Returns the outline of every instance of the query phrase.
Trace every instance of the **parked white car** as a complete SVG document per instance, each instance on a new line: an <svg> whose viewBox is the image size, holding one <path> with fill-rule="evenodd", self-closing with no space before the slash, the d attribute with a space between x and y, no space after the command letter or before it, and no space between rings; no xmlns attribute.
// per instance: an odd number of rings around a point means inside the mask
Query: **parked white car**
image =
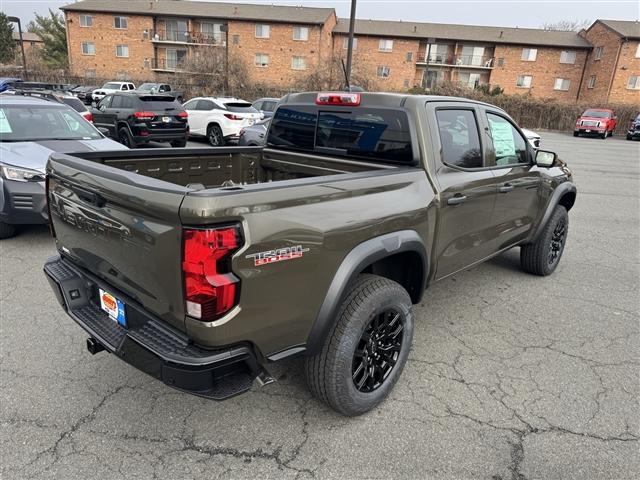
<svg viewBox="0 0 640 480"><path fill-rule="evenodd" d="M522 127L522 131L525 135L527 139L533 147L538 148L540 147L541 138L539 134L530 130L523 128Z"/></svg>
<svg viewBox="0 0 640 480"><path fill-rule="evenodd" d="M183 106L187 112L191 136L205 136L212 146L221 146L228 143L237 143L241 129L252 125L263 118L263 114L254 108L250 103L240 99L229 97L199 97L186 102Z"/></svg>
<svg viewBox="0 0 640 480"><path fill-rule="evenodd" d="M108 94L109 94L121 91L129 91L137 89L134 84L129 82L106 82L101 88L95 89L92 93L92 101L97 103Z"/></svg>

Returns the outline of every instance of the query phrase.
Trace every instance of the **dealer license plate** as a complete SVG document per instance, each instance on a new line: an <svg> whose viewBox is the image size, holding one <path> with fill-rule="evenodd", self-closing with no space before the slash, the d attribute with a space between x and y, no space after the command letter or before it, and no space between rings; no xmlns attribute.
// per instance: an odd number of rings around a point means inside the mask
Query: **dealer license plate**
<svg viewBox="0 0 640 480"><path fill-rule="evenodd" d="M171 118L167 116L163 116L162 118L162 122L165 123L170 123L171 119Z"/></svg>
<svg viewBox="0 0 640 480"><path fill-rule="evenodd" d="M111 294L99 288L100 304L102 310L109 314L110 318L122 326L126 326L125 305L124 303Z"/></svg>

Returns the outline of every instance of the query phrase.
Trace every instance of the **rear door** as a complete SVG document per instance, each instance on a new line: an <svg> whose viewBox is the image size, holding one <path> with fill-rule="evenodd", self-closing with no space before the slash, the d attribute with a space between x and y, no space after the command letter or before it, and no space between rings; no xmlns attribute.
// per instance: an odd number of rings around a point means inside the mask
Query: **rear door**
<svg viewBox="0 0 640 480"><path fill-rule="evenodd" d="M184 306L181 265L181 225L179 215L179 207L187 190L183 187L89 161L76 157L53 155L48 163L48 196L56 245L61 254L78 266L103 279L112 291L108 292L121 299L127 296L160 318L177 328L184 329ZM154 161L148 158L136 160L131 157L137 152L118 152L118 158L125 156L123 168L134 170L141 167L136 162ZM157 160L158 168L163 168L163 162Z"/></svg>
<svg viewBox="0 0 640 480"><path fill-rule="evenodd" d="M502 111L482 108L483 112L482 119L486 124L486 130L489 135L487 156L497 183L497 192L493 223L496 228L496 251L519 242L527 237L542 207L543 200L539 194L541 185L541 177L539 168L533 164L533 151L530 144L506 115Z"/></svg>
<svg viewBox="0 0 640 480"><path fill-rule="evenodd" d="M479 111L473 104L437 102L428 104L429 123L438 127L432 131L431 139L436 151L436 178L440 188L440 206L436 250L436 278L442 278L481 260L493 253L495 233L491 223L496 195L495 179L487 165L484 153L484 140L480 132Z"/></svg>

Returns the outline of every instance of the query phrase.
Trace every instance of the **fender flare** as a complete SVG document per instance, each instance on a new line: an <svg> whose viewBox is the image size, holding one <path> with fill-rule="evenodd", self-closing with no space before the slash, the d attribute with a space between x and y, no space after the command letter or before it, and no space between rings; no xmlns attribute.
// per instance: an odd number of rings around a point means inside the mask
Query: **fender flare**
<svg viewBox="0 0 640 480"><path fill-rule="evenodd" d="M313 355L319 352L331 330L335 320L335 314L348 287L361 271L370 264L389 256L404 252L413 252L418 254L422 260L423 274L416 301L419 301L426 287L429 266L426 248L419 234L412 230L404 230L379 236L368 240L354 247L343 260L335 274L307 339L305 355Z"/></svg>
<svg viewBox="0 0 640 480"><path fill-rule="evenodd" d="M560 202L563 196L568 193L576 194L577 190L576 185L569 181L567 181L557 186L549 200L541 220L535 229L534 232L529 239L527 243L532 243L536 241L548 222L555 208Z"/></svg>

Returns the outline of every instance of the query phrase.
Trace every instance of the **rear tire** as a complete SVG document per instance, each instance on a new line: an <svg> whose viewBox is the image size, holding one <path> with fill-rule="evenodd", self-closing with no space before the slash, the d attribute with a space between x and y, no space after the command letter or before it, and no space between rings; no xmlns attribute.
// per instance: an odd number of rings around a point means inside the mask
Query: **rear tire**
<svg viewBox="0 0 640 480"><path fill-rule="evenodd" d="M633 140L633 138L631 134L627 134L626 136L626 140Z"/></svg>
<svg viewBox="0 0 640 480"><path fill-rule="evenodd" d="M207 139L211 146L224 146L224 139L223 134L221 128L217 125L209 125L207 128Z"/></svg>
<svg viewBox="0 0 640 480"><path fill-rule="evenodd" d="M187 140L185 139L183 140L175 140L170 142L171 146L175 148L181 148L186 146L187 142Z"/></svg>
<svg viewBox="0 0 640 480"><path fill-rule="evenodd" d="M567 210L564 206L558 204L536 242L530 244L522 245L520 256L522 269L529 273L542 276L550 275L555 270L561 259L565 246L569 228L569 222Z"/></svg>
<svg viewBox="0 0 640 480"><path fill-rule="evenodd" d="M118 131L118 141L127 147L133 150L137 146L134 141L127 127L121 127Z"/></svg>
<svg viewBox="0 0 640 480"><path fill-rule="evenodd" d="M307 383L312 394L343 415L354 416L367 412L382 402L390 393L401 374L409 354L413 333L412 302L406 290L396 282L376 275L364 274L359 276L349 289L338 311L337 320L319 353L306 359L305 368Z"/></svg>
<svg viewBox="0 0 640 480"><path fill-rule="evenodd" d="M16 233L16 226L11 224L3 223L5 222L0 222L0 239L5 239L13 237Z"/></svg>

